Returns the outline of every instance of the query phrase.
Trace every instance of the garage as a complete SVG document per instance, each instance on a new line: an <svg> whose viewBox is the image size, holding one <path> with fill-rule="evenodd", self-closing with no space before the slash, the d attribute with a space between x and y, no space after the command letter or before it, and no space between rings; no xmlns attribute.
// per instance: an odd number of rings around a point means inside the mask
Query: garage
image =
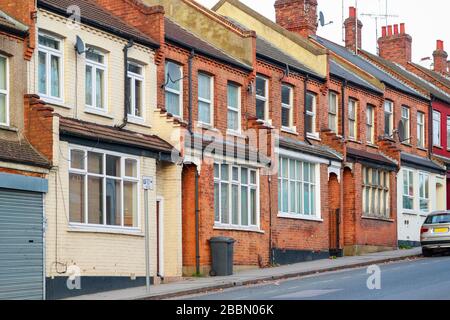
<svg viewBox="0 0 450 320"><path fill-rule="evenodd" d="M9 174L0 174L0 300L22 300L26 299L39 300L44 299L44 245L43 208L43 196L47 188L47 181L43 179Z"/></svg>

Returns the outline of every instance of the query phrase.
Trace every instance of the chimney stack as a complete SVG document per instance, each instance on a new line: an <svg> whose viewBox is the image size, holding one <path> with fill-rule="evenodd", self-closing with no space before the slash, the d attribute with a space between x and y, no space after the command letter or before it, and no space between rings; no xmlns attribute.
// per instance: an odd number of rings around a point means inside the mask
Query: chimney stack
<svg viewBox="0 0 450 320"><path fill-rule="evenodd" d="M447 74L448 72L448 66L447 61L448 55L446 51L444 49L444 41L440 40L437 40L436 50L433 52L434 64L434 71L435 71L442 74Z"/></svg>
<svg viewBox="0 0 450 320"><path fill-rule="evenodd" d="M344 24L345 28L345 44L346 48L355 52L357 51L356 48L360 49L362 44L362 29L363 25L361 21L357 19L357 11L355 7L349 7L349 17L345 20Z"/></svg>
<svg viewBox="0 0 450 320"><path fill-rule="evenodd" d="M276 0L275 4L276 18L277 24L288 30L296 33L304 37L316 34L318 26L317 9L317 0Z"/></svg>
<svg viewBox="0 0 450 320"><path fill-rule="evenodd" d="M405 23L401 23L400 25L391 25L387 27L382 27L382 36L378 39L379 53L380 57L397 63L402 65L406 65L407 63L411 62L412 56L412 37L406 33Z"/></svg>

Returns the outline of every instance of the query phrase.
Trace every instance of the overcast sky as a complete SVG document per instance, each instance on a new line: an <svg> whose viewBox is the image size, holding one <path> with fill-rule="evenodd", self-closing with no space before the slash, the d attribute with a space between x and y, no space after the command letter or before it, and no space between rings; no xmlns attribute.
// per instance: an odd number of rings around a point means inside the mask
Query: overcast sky
<svg viewBox="0 0 450 320"><path fill-rule="evenodd" d="M436 40L440 39L445 41L446 50L450 53L450 32L449 23L450 1L446 0L429 0L425 1L411 0L388 0L388 15L398 15L398 17L392 17L388 18L388 24L406 23L406 32L410 34L413 38L413 61L418 62L425 57L432 57L432 53L436 47ZM318 0L319 6L319 10L323 12L327 21L334 21L334 23L319 29L318 34L339 43L342 43L342 0ZM344 19L348 17L348 6L354 6L356 1L358 2L359 14L386 14L386 0L343 0L344 4ZM363 32L363 48L376 54L376 29L375 19L370 17L360 15L360 20L364 23ZM240 1L255 9L260 13L273 20L275 16L274 7L273 7L275 0L242 0ZM219 0L196 0L207 7L212 7ZM381 26L386 24L385 18L380 18L378 24L378 34L381 35ZM425 66L430 66L430 60L420 63Z"/></svg>

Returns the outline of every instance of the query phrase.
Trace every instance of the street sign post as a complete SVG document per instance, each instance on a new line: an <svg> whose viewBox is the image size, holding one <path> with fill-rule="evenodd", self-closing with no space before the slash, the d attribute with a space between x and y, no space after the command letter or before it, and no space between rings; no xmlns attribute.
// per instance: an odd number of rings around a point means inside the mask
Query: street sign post
<svg viewBox="0 0 450 320"><path fill-rule="evenodd" d="M146 289L148 293L150 290L150 254L149 249L150 251L149 240L149 216L148 191L153 189L153 177L142 177L144 193L145 221L145 248L146 270Z"/></svg>

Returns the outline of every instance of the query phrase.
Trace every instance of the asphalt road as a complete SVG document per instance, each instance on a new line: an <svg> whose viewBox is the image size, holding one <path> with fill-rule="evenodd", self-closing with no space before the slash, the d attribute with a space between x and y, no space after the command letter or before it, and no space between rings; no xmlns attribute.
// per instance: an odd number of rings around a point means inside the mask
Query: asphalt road
<svg viewBox="0 0 450 320"><path fill-rule="evenodd" d="M367 268L361 268L323 274L252 286L247 286L182 298L188 300L313 300L423 300L450 300L450 256L438 256L438 257L418 259L417 260L380 265L380 289L369 290L367 285L368 279L372 274L367 274ZM373 276L369 281L372 286L376 286L377 282Z"/></svg>

